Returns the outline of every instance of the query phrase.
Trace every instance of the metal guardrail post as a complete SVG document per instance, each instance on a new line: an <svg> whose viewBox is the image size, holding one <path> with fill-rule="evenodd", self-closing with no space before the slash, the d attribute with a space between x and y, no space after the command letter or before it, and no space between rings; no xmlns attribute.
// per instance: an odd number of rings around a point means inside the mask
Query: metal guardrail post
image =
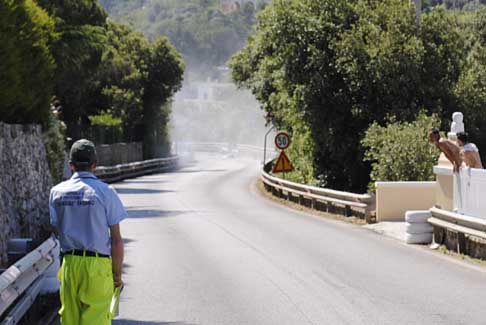
<svg viewBox="0 0 486 325"><path fill-rule="evenodd" d="M152 173L159 171L164 171L170 168L174 167L178 164L179 158L177 157L171 157L169 158L162 158L149 160L145 161L113 166L108 167L104 166L98 167L95 172L95 175L102 180L108 183L113 183L125 179L139 176Z"/></svg>
<svg viewBox="0 0 486 325"><path fill-rule="evenodd" d="M0 315L2 315L22 293L30 287L33 282L37 280L52 263L54 259L52 255L52 250L59 244L52 238L50 238L42 244L10 267L0 275Z"/></svg>
<svg viewBox="0 0 486 325"><path fill-rule="evenodd" d="M261 172L261 178L267 189L271 188L272 194L281 197L285 197L284 192L286 193L287 199L291 200L294 195L299 197L299 202L302 206L305 200L309 200L312 209L319 209L320 203L324 203L326 207L325 209L328 213L331 206L337 206L343 209L345 216L351 216L353 209L360 209L363 213L367 222L372 222L370 207L373 197L368 194L358 194L310 186L289 181L278 178L269 174L271 163L267 163Z"/></svg>
<svg viewBox="0 0 486 325"><path fill-rule="evenodd" d="M21 299L9 313L5 318L0 324L1 325L16 325L30 308L38 295L41 289L44 278L43 276L40 276L29 288Z"/></svg>

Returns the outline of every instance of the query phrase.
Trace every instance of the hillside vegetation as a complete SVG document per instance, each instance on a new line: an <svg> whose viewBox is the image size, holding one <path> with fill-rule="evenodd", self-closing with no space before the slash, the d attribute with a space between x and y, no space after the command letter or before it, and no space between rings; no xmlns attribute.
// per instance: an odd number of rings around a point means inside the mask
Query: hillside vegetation
<svg viewBox="0 0 486 325"><path fill-rule="evenodd" d="M115 20L127 23L135 29L142 32L151 40L161 36L167 36L173 45L183 54L189 71L192 72L191 76L213 77L218 77L221 67L225 65L231 56L238 50L242 48L256 21L255 13L264 7L266 1L259 1L256 6L249 1L240 7L228 12L224 12L221 0L154 0L150 1L136 0L115 1L111 0L101 0L101 3Z"/></svg>

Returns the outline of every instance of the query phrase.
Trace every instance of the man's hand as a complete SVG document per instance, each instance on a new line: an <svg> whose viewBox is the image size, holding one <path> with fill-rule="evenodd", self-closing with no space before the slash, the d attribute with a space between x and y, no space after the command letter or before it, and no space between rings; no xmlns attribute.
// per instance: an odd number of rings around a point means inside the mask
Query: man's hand
<svg viewBox="0 0 486 325"><path fill-rule="evenodd" d="M123 287L124 284L122 280L122 275L120 274L115 274L115 273L113 274L114 286L116 288Z"/></svg>
<svg viewBox="0 0 486 325"><path fill-rule="evenodd" d="M459 173L460 169L460 167L461 166L457 165L457 163L454 163L453 166L453 172L455 173Z"/></svg>

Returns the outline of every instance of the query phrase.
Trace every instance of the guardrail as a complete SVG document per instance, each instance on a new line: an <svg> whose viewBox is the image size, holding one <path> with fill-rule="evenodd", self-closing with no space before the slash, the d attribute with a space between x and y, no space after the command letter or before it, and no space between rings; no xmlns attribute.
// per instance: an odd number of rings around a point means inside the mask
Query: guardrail
<svg viewBox="0 0 486 325"><path fill-rule="evenodd" d="M179 157L171 157L169 158L162 158L143 161L107 167L103 166L97 167L95 174L98 178L108 183L117 182L126 179L169 170L175 168L179 161Z"/></svg>
<svg viewBox="0 0 486 325"><path fill-rule="evenodd" d="M275 195L289 200L293 200L295 195L296 202L302 205L309 205L311 208L328 212L333 209L342 209L345 216L351 216L354 211L363 214L366 222L370 223L374 222L371 212L374 205L374 197L368 194L358 194L306 185L301 184L285 180L272 176L267 172L270 168L272 163L268 163L263 169L261 173L261 179L265 185L266 189L270 191Z"/></svg>
<svg viewBox="0 0 486 325"><path fill-rule="evenodd" d="M445 244L450 250L454 250L461 254L465 254L484 258L483 250L476 253L474 251L474 245L468 243L468 237L476 237L484 242L486 239L486 220L475 217L463 215L433 207L430 211L432 215L428 220L434 227L434 241L439 244Z"/></svg>
<svg viewBox="0 0 486 325"><path fill-rule="evenodd" d="M41 245L4 271L0 276L0 319L4 319L0 322L0 325L13 324L17 324L31 306L41 289L44 278L44 273L57 257L52 253L58 244L53 238L50 238ZM178 157L169 157L107 167L103 166L98 167L95 172L98 178L108 183L116 182L125 179L139 176L168 170L176 167L179 161Z"/></svg>
<svg viewBox="0 0 486 325"><path fill-rule="evenodd" d="M38 294L42 285L44 271L55 261L54 251L58 244L53 238L49 238L37 248L11 266L0 275L0 316L4 319L0 324L16 324L30 307ZM18 302L12 307L14 302Z"/></svg>
<svg viewBox="0 0 486 325"><path fill-rule="evenodd" d="M306 185L301 184L285 180L271 175L267 172L271 169L271 162L261 170L261 179L267 189L277 196L293 200L302 205L307 205L314 209L328 212L332 210L342 209L345 216L350 216L355 212L362 214L368 223L374 222L374 217L372 214L375 204L374 197L368 194L358 194ZM189 143L189 146L194 150L214 152L223 152L233 147L239 152L245 152L260 155L265 150L261 147L250 145L232 145L225 143ZM267 151L271 154L277 154L276 150L272 148Z"/></svg>

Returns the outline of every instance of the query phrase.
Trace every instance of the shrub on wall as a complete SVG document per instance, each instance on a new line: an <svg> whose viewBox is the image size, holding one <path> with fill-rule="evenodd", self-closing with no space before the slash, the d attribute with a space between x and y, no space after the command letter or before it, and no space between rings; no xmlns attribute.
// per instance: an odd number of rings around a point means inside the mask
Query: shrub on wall
<svg viewBox="0 0 486 325"><path fill-rule="evenodd" d="M432 127L440 126L440 118L436 115L428 116L423 112L418 115L416 121L410 122L396 122L392 120L387 126L381 126L376 123L372 124L366 132L362 142L363 146L366 148L365 161L372 162L371 182L369 186L373 190L375 181L429 181L434 180L433 167L437 162L439 155L439 151L428 142L428 130Z"/></svg>
<svg viewBox="0 0 486 325"><path fill-rule="evenodd" d="M65 156L65 130L66 128L64 124L57 119L54 115L50 114L47 123L44 125L43 140L46 150L49 167L51 173L53 184L59 183L62 179Z"/></svg>

